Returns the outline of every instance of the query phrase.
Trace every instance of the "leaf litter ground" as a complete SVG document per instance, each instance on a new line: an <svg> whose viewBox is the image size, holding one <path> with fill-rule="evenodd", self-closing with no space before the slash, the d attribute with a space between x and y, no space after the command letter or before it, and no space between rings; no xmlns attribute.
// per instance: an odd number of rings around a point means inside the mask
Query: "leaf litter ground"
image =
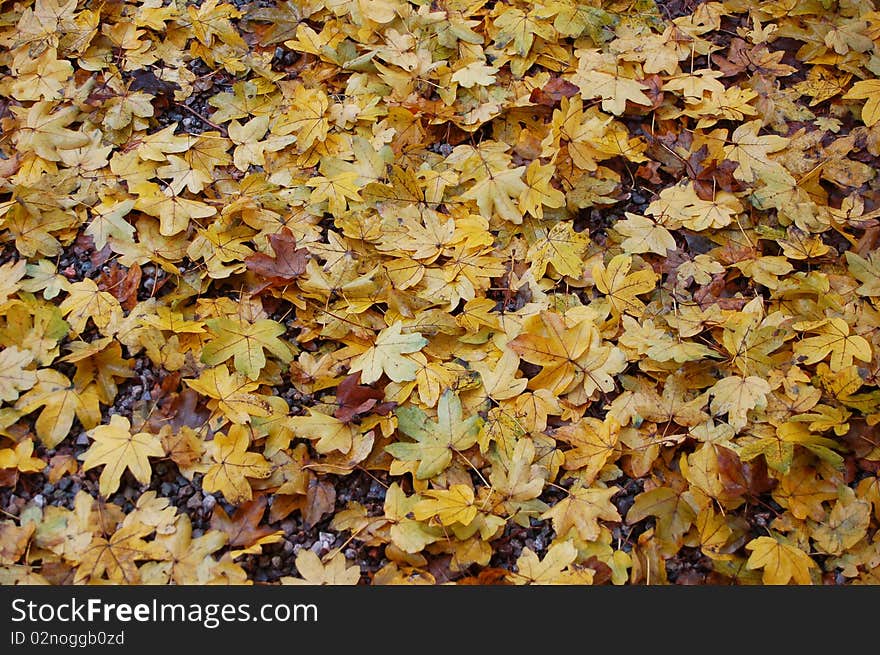
<svg viewBox="0 0 880 655"><path fill-rule="evenodd" d="M0 583L304 583L840 584L876 582L878 564L878 278L876 54L880 17L872 2L410 2L383 0L233 3L113 2L96 9L75 0L19 2L0 22L0 236L0 344Z"/></svg>

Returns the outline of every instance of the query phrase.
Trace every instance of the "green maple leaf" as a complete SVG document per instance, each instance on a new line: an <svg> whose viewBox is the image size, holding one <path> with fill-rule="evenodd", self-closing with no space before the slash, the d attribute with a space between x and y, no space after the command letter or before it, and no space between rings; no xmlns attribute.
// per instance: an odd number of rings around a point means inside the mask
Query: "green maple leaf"
<svg viewBox="0 0 880 655"><path fill-rule="evenodd" d="M399 442L387 446L386 451L396 458L405 461L418 461L419 465L416 474L417 479L428 479L444 471L451 463L454 452L464 450L475 445L481 419L477 414L463 420L461 400L448 388L439 399L437 422L431 421L423 410L415 406L406 406L399 408L396 412L399 430L414 439L415 443Z"/></svg>
<svg viewBox="0 0 880 655"><path fill-rule="evenodd" d="M233 356L235 369L250 379L256 379L266 364L264 348L286 363L292 359L292 353L289 346L277 337L285 332L285 327L278 322L267 319L259 320L253 323L224 318L207 320L206 325L216 337L203 347L201 361L211 366L218 365Z"/></svg>

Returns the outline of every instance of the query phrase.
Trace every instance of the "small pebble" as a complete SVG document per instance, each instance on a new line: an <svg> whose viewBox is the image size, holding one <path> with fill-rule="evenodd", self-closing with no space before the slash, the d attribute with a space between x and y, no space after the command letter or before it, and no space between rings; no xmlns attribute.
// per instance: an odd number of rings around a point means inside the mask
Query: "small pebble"
<svg viewBox="0 0 880 655"><path fill-rule="evenodd" d="M202 502L202 506L205 511L209 513L212 511L216 504L216 498L212 495L208 494L204 496Z"/></svg>
<svg viewBox="0 0 880 655"><path fill-rule="evenodd" d="M372 499L378 500L382 500L385 498L386 492L385 488L377 481L373 480L367 494L367 498Z"/></svg>
<svg viewBox="0 0 880 655"><path fill-rule="evenodd" d="M77 445L88 445L90 442L88 435L84 431L77 436L75 443Z"/></svg>

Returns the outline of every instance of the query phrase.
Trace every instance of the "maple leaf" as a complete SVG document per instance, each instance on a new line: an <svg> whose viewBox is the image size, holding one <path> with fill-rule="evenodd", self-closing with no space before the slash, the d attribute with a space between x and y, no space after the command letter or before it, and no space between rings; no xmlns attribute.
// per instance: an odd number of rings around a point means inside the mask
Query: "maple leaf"
<svg viewBox="0 0 880 655"><path fill-rule="evenodd" d="M349 374L336 388L336 399L339 404L333 415L344 423L350 423L357 415L372 411L377 414L386 414L394 407L394 403L384 403L379 401L384 400L384 392L373 387L359 384L360 374Z"/></svg>
<svg viewBox="0 0 880 655"><path fill-rule="evenodd" d="M594 266L592 273L598 290L608 296L614 310L619 314L628 313L638 317L644 312L645 304L636 297L653 290L657 276L650 269L644 269L633 273L629 273L632 263L632 257L627 254L619 254L610 260L607 267L600 263Z"/></svg>
<svg viewBox="0 0 880 655"><path fill-rule="evenodd" d="M309 255L308 249L302 248L297 248L297 240L288 227L284 227L279 233L269 235L268 239L274 253L274 257L263 253L255 253L245 258L246 267L257 274L271 279L273 284L280 285L287 284L304 273Z"/></svg>
<svg viewBox="0 0 880 655"><path fill-rule="evenodd" d="M748 411L754 409L763 409L767 404L767 396L770 392L771 388L768 382L756 376L749 376L745 378L734 375L723 379L716 383L709 391L713 396L710 407L714 415L728 413L728 421L733 428L738 431L745 427L748 421Z"/></svg>
<svg viewBox="0 0 880 655"><path fill-rule="evenodd" d="M269 416L269 405L261 396L250 393L259 387L259 383L251 381L237 373L230 374L229 370L224 365L207 369L196 379L188 379L184 380L187 385L196 391L216 400L217 408L230 420L238 424L250 422L252 416Z"/></svg>
<svg viewBox="0 0 880 655"><path fill-rule="evenodd" d="M514 199L518 199L528 188L522 179L522 175L527 167L522 166L512 169L503 169L499 171L485 171L486 174L479 179L462 195L462 199L469 200L475 200L482 215L488 217L495 215L514 224L522 223L522 213Z"/></svg>
<svg viewBox="0 0 880 655"><path fill-rule="evenodd" d="M19 152L31 152L48 161L61 161L60 151L83 147L90 143L89 136L82 132L74 131L67 127L79 118L80 110L74 106L58 107L53 101L38 101L28 108L16 107L9 108L18 116L25 116L21 129L15 131L13 139Z"/></svg>
<svg viewBox="0 0 880 655"><path fill-rule="evenodd" d="M584 100L590 100L597 97L602 99L601 105L603 110L619 116L625 112L627 100L637 105L652 106L652 101L644 92L649 86L637 80L593 69L582 58L578 71L569 79L580 88L580 93Z"/></svg>
<svg viewBox="0 0 880 655"><path fill-rule="evenodd" d="M66 81L73 73L73 67L70 62L65 59L58 59L56 48L48 48L35 58L29 57L15 63L15 79L9 91L10 95L18 100L24 101L55 100L59 99Z"/></svg>
<svg viewBox="0 0 880 655"><path fill-rule="evenodd" d="M112 415L109 424L98 426L88 432L93 442L83 457L83 471L88 470L97 466L104 465L99 481L99 491L105 499L118 489L123 472L127 468L141 484L148 484L152 473L148 457L163 457L165 453L158 436L144 432L132 433L129 420L119 415Z"/></svg>
<svg viewBox="0 0 880 655"><path fill-rule="evenodd" d="M519 197L519 206L523 213L527 213L539 219L543 218L543 207L558 208L563 207L565 203L565 196L563 192L551 186L551 181L555 172L555 166L548 164L543 166L537 158L526 168L525 177L526 188Z"/></svg>
<svg viewBox="0 0 880 655"><path fill-rule="evenodd" d="M269 319L262 319L252 323L244 321L225 318L207 319L206 324L215 337L203 347L201 361L211 366L219 364L232 357L237 371L254 380L258 378L262 369L266 366L265 349L270 352L283 362L288 363L293 356L289 346L277 337L286 332L286 327L277 322Z"/></svg>
<svg viewBox="0 0 880 655"><path fill-rule="evenodd" d="M11 346L0 352L0 401L9 402L17 400L21 391L26 391L35 385L37 381L37 372L24 368L33 362L34 357L32 351L22 350L15 346Z"/></svg>
<svg viewBox="0 0 880 655"><path fill-rule="evenodd" d="M775 585L786 585L793 579L798 584L812 584L810 570L818 567L816 563L802 550L796 546L786 543L775 537L762 536L752 540L745 547L752 552L746 564L748 569L762 569L762 580L764 584Z"/></svg>
<svg viewBox="0 0 880 655"><path fill-rule="evenodd" d="M218 433L212 442L211 453L214 463L205 474L202 486L206 492L221 492L229 503L236 504L250 500L253 496L251 486L247 478L267 478L271 473L271 466L262 455L248 451L251 439L246 428L239 425L233 425L227 434Z"/></svg>
<svg viewBox="0 0 880 655"><path fill-rule="evenodd" d="M570 491L567 497L559 501L541 515L542 519L552 519L554 529L557 535L564 538L574 530L581 539L587 541L594 541L599 537L601 530L599 523L599 519L617 522L622 519L615 506L610 502L611 498L621 490L617 487L610 487L605 489L597 488L581 488Z"/></svg>
<svg viewBox="0 0 880 655"><path fill-rule="evenodd" d="M471 88L475 86L488 86L494 83L496 78L495 75L500 69L485 64L479 61L472 61L452 74L451 80L457 83L464 88Z"/></svg>
<svg viewBox="0 0 880 655"><path fill-rule="evenodd" d="M354 440L360 433L356 426L332 416L309 408L308 416L295 416L290 418L288 423L297 435L310 439L316 440L315 447L318 453L324 454L335 450L344 453L351 451Z"/></svg>
<svg viewBox="0 0 880 655"><path fill-rule="evenodd" d="M81 390L76 389L67 377L53 369L41 369L36 372L36 384L25 394L20 397L14 407L26 415L40 407L44 407L35 423L36 432L41 442L48 448L53 448L69 435L74 419L78 418L84 428L90 429L100 423L101 417L96 389L93 384Z"/></svg>
<svg viewBox="0 0 880 655"><path fill-rule="evenodd" d="M0 449L0 469L14 469L20 472L26 473L39 472L46 468L46 462L39 458L33 456L34 444L31 439L25 439L16 444L14 448L8 448Z"/></svg>
<svg viewBox="0 0 880 655"><path fill-rule="evenodd" d="M649 491L644 492L638 495L626 515L626 520L629 525L642 520L649 516L657 517L656 529L659 537L665 541L676 542L691 526L697 514L693 507L678 493L670 487L659 486Z"/></svg>
<svg viewBox="0 0 880 655"><path fill-rule="evenodd" d="M498 401L514 398L520 395L525 389L528 383L528 379L523 377L516 377L519 365L519 358L513 350L506 347L500 358L495 363L494 367L490 367L486 362L475 362L470 366L479 373L482 384L487 396L493 400Z"/></svg>
<svg viewBox="0 0 880 655"><path fill-rule="evenodd" d="M444 471L451 463L454 453L463 451L475 445L481 419L477 414L463 419L462 405L458 395L448 389L441 395L438 405L436 422L430 420L423 410L415 406L401 407L394 411L398 419L398 429L404 434L414 439L416 443L398 442L386 446L386 451L398 459L405 461L415 461L419 463L416 473L417 479L428 479Z"/></svg>
<svg viewBox="0 0 880 655"><path fill-rule="evenodd" d="M410 518L414 507L419 501L419 497L415 495L407 497L396 481L387 488L383 509L385 517L391 522L390 533L392 543L402 550L407 553L417 553L423 549L443 536L442 528L429 526L421 522Z"/></svg>
<svg viewBox="0 0 880 655"><path fill-rule="evenodd" d="M542 237L537 237L529 248L527 256L530 261L536 278L544 277L548 265L552 265L554 269L559 275L577 278L582 277L584 265L584 255L590 242L588 232L575 232L571 224L566 222L560 222L553 225L549 230L538 232Z"/></svg>
<svg viewBox="0 0 880 655"><path fill-rule="evenodd" d="M770 166L768 156L771 153L780 151L788 145L789 139L784 137L773 135L758 136L758 132L764 125L760 119L741 124L730 136L730 145L724 146L724 155L728 160L738 162L739 166L734 170L733 175L736 179L746 182L751 182L765 169Z"/></svg>
<svg viewBox="0 0 880 655"><path fill-rule="evenodd" d="M99 290L96 283L91 278L86 278L71 285L68 290L68 297L61 303L60 308L74 334L81 334L85 329L87 323L90 318L102 333L108 336L112 336L118 328L123 312L118 300L110 293Z"/></svg>
<svg viewBox="0 0 880 655"><path fill-rule="evenodd" d="M141 580L137 562L153 559L156 550L154 546L144 541L143 537L153 531L152 527L141 524L129 524L118 529L108 538L99 535L93 536L92 540L82 553L73 581L79 583L87 581L98 583L105 574L110 581L117 584L138 584Z"/></svg>
<svg viewBox="0 0 880 655"><path fill-rule="evenodd" d="M509 573L507 578L515 584L519 585L578 584L591 584L594 573L592 569L573 570L569 567L577 560L578 554L577 550L570 540L550 546L543 559L539 559L536 553L526 546L516 563L517 573Z"/></svg>
<svg viewBox="0 0 880 655"><path fill-rule="evenodd" d="M474 504L474 493L472 488L466 485L457 484L451 486L447 489L427 490L421 495L428 496L415 504L413 508L413 515L415 519L420 521L436 519L439 524L445 526L450 526L456 523L467 526L473 522L477 515L478 509Z"/></svg>
<svg viewBox="0 0 880 655"><path fill-rule="evenodd" d="M494 20L494 26L499 29L496 39L496 44L499 48L503 48L512 41L517 55L521 57L526 57L533 46L535 35L548 40L554 38L555 30L551 25L541 19L537 10L533 9L527 14L516 8L507 8Z"/></svg>
<svg viewBox="0 0 880 655"><path fill-rule="evenodd" d="M676 250L677 246L675 239L667 229L649 218L625 211L626 220L615 222L613 229L626 237L621 243L621 247L626 254L638 254L650 252L665 256L668 250Z"/></svg>
<svg viewBox="0 0 880 655"><path fill-rule="evenodd" d="M164 550L164 561L145 564L140 568L144 584L156 584L172 582L179 585L203 585L214 582L212 567L216 562L210 555L223 547L227 540L227 535L217 530L210 530L192 539L192 523L188 515L182 514L177 519L170 533L158 535L150 545L156 555L159 560L158 548Z"/></svg>
<svg viewBox="0 0 880 655"><path fill-rule="evenodd" d="M145 182L133 186L132 191L138 195L133 208L148 215L159 219L159 233L163 236L173 236L187 230L194 219L201 219L211 217L217 213L217 209L199 200L182 197L168 190L163 192L159 186L150 182Z"/></svg>
<svg viewBox="0 0 880 655"><path fill-rule="evenodd" d="M383 372L394 382L402 382L414 380L419 366L415 360L403 356L420 351L429 342L418 332L401 333L403 323L398 321L380 331L371 347L365 352L352 360L349 371L353 373L361 371L361 380L365 385L378 381Z"/></svg>
<svg viewBox="0 0 880 655"><path fill-rule="evenodd" d="M617 449L621 425L614 417L609 416L603 421L587 417L557 430L554 437L569 444L572 448L566 451L563 467L567 470L579 470L583 484L588 485L592 483L602 468L611 460Z"/></svg>
<svg viewBox="0 0 880 655"><path fill-rule="evenodd" d="M845 99L867 99L861 110L861 118L865 125L869 127L880 121L880 80L861 80L853 85L842 97Z"/></svg>
<svg viewBox="0 0 880 655"><path fill-rule="evenodd" d="M871 522L871 504L867 501L856 498L855 492L849 487L841 487L840 496L829 514L827 521L817 526L812 534L812 538L823 551L832 555L841 555L854 546L864 537Z"/></svg>
<svg viewBox="0 0 880 655"><path fill-rule="evenodd" d="M863 283L856 291L860 295L871 297L880 297L880 257L877 252L869 253L867 259L861 257L856 253L849 251L844 253L848 267L854 278Z"/></svg>
<svg viewBox="0 0 880 655"><path fill-rule="evenodd" d="M813 364L823 360L830 354L831 358L829 362L832 371L839 371L852 364L854 358L867 362L872 359L872 351L870 343L862 336L850 334L850 326L844 319L837 317L815 321L793 323L792 327L796 329L816 333L816 336L806 338L796 343L793 348L794 352L804 363Z"/></svg>
<svg viewBox="0 0 880 655"><path fill-rule="evenodd" d="M261 552L262 544L276 543L283 538L283 531L275 530L268 526L258 526L265 512L267 501L265 496L260 496L254 500L243 503L237 507L231 518L220 505L215 505L211 517L211 529L224 533L227 537L226 543L232 548L243 549L235 551L234 557L243 554L255 554Z"/></svg>
<svg viewBox="0 0 880 655"><path fill-rule="evenodd" d="M528 382L528 387L534 389L546 388L555 395L570 392L580 384L588 394L599 389L610 391L614 385L612 375L620 372L625 367L625 356L618 348L602 345L598 330L589 318L582 319L572 326L567 326L561 316L552 312L542 312L523 323L523 332L508 343L509 347L528 362L542 366L542 371Z"/></svg>
<svg viewBox="0 0 880 655"><path fill-rule="evenodd" d="M355 585L359 583L361 572L360 567L356 565L350 566L342 553L337 551L325 565L312 550L304 549L297 554L295 562L296 567L302 578L297 578L290 576L285 576L280 579L281 584L294 585Z"/></svg>

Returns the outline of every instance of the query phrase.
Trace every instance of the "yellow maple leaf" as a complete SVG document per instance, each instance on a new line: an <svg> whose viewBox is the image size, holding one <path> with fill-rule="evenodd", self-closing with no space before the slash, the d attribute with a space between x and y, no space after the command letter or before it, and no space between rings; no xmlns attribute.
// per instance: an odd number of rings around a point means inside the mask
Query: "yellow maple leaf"
<svg viewBox="0 0 880 655"><path fill-rule="evenodd" d="M651 269L643 269L633 273L629 273L632 263L632 257L627 254L621 254L613 257L609 262L607 267L600 262L593 267L592 273L598 290L602 293L607 295L614 311L618 314L628 313L638 317L644 312L645 305L637 296L654 290L657 275Z"/></svg>
<svg viewBox="0 0 880 655"><path fill-rule="evenodd" d="M403 356L420 351L429 342L418 332L402 333L403 323L398 321L380 331L373 345L367 351L353 359L349 368L350 372L361 371L361 383L370 384L378 380L383 372L394 382L414 381L419 366L415 360Z"/></svg>
<svg viewBox="0 0 880 655"><path fill-rule="evenodd" d="M87 433L94 440L83 456L83 470L87 470L104 464L99 480L99 491L106 499L119 488L121 477L126 468L134 475L135 479L144 484L149 484L152 471L148 457L164 457L165 452L157 435L143 432L132 433L129 419L119 415L113 415L107 425L98 426Z"/></svg>
<svg viewBox="0 0 880 655"><path fill-rule="evenodd" d="M568 325L563 317L554 312L545 311L531 317L524 322L522 332L507 345L528 362L542 366L542 372L529 380L528 388L543 391L557 395L576 392L589 396L598 389L609 391L614 388L613 376L623 370L626 365L626 357L620 349L602 342L597 328L590 318L575 319L572 325Z"/></svg>
<svg viewBox="0 0 880 655"><path fill-rule="evenodd" d="M522 175L526 167L521 166L516 168L506 168L496 171L489 172L472 184L462 196L463 199L475 200L482 216L489 218L495 215L514 224L520 224L522 220L522 213L516 201L528 188L522 179Z"/></svg>
<svg viewBox="0 0 880 655"><path fill-rule="evenodd" d="M643 92L650 87L645 84L633 79L602 71L580 68L570 80L580 88L581 96L586 100L601 98L601 106L603 110L619 116L625 112L627 101L644 106L651 106L653 101Z"/></svg>
<svg viewBox="0 0 880 655"><path fill-rule="evenodd" d="M844 319L836 317L816 321L795 323L791 326L796 329L816 333L816 336L806 338L794 344L793 351L805 364L813 364L823 360L831 354L829 364L832 371L837 372L851 365L854 358L866 362L871 361L872 355L871 344L862 336L850 334L850 326Z"/></svg>
<svg viewBox="0 0 880 655"><path fill-rule="evenodd" d="M304 549L297 554L295 562L296 568L302 577L285 576L280 579L281 584L288 585L356 585L360 579L361 571L358 565L349 566L345 556L339 551L335 552L326 564L312 550Z"/></svg>
<svg viewBox="0 0 880 655"><path fill-rule="evenodd" d="M471 487L461 484L455 484L446 489L426 490L422 493L423 499L417 502L412 509L415 520L436 520L441 526L450 526L457 523L463 526L469 526L477 516L478 509L474 504L474 493Z"/></svg>
<svg viewBox="0 0 880 655"><path fill-rule="evenodd" d="M738 162L739 166L734 170L733 175L736 179L747 182L753 181L765 169L772 167L772 163L767 156L771 153L780 151L788 145L790 139L776 135L758 135L759 130L763 127L763 120L754 120L742 124L729 136L730 144L724 147L724 154L727 160Z"/></svg>
<svg viewBox="0 0 880 655"><path fill-rule="evenodd" d="M650 252L665 256L668 250L676 250L677 245L673 236L663 225L647 217L625 211L626 220L616 222L613 227L615 231L626 237L621 243L621 247L626 254L638 254Z"/></svg>
<svg viewBox="0 0 880 655"><path fill-rule="evenodd" d="M238 372L231 374L225 365L220 365L203 371L198 378L183 380L186 384L196 391L214 400L214 405L226 418L235 423L241 424L249 422L253 416L262 417L269 415L269 403L259 395L250 393L259 387L259 383L250 381Z"/></svg>
<svg viewBox="0 0 880 655"><path fill-rule="evenodd" d="M214 463L205 474L203 481L203 489L208 492L221 492L229 503L236 504L249 500L253 497L251 486L247 478L265 478L271 476L272 466L261 454L247 451L252 440L246 427L238 425L232 425L227 434L218 433L214 437L211 447L211 453Z"/></svg>
<svg viewBox="0 0 880 655"><path fill-rule="evenodd" d="M584 255L590 243L588 231L575 232L570 222L558 222L548 230L538 229L527 253L527 258L530 262L536 279L544 278L548 265L552 265L554 270L560 275L581 278L585 266Z"/></svg>
<svg viewBox="0 0 880 655"><path fill-rule="evenodd" d="M536 159L526 168L525 179L526 189L519 195L519 206L521 211L537 218L543 218L543 207L558 208L563 207L565 203L565 194L551 185L551 181L555 172L555 167L551 164L542 165L540 160Z"/></svg>
<svg viewBox="0 0 880 655"><path fill-rule="evenodd" d="M44 407L35 423L37 435L47 448L53 448L68 436L75 416L86 429L90 429L100 423L101 417L98 400L98 395L95 385L90 385L84 389L76 389L67 377L53 369L41 369L36 372L37 381L33 388L19 398L14 407L26 415L40 407Z"/></svg>
<svg viewBox="0 0 880 655"><path fill-rule="evenodd" d="M613 462L618 451L620 424L615 418L609 416L603 421L587 416L576 422L558 429L553 436L567 443L573 448L564 452L565 459L563 466L566 470L578 471L583 484L589 485L595 480L599 472L609 461Z"/></svg>
<svg viewBox="0 0 880 655"><path fill-rule="evenodd" d="M0 449L0 469L15 469L21 472L29 473L42 471L46 466L46 462L39 458L33 456L34 445L33 440L28 438L19 442L12 448L8 448Z"/></svg>
<svg viewBox="0 0 880 655"><path fill-rule="evenodd" d="M778 538L764 536L751 540L745 547L752 552L746 564L748 569L762 569L762 580L764 584L773 585L786 585L793 579L798 584L807 585L812 584L811 569L817 568L816 563L802 550L796 546L785 543Z"/></svg>
<svg viewBox="0 0 880 655"><path fill-rule="evenodd" d="M24 121L13 134L13 139L19 152L31 152L48 161L60 161L61 157L58 151L84 147L90 143L90 137L84 133L72 130L67 127L79 117L80 110L74 106L58 107L56 103L49 101L38 101L28 108L18 107L9 107L15 114L24 117Z"/></svg>
<svg viewBox="0 0 880 655"><path fill-rule="evenodd" d="M536 553L528 547L524 548L516 563L517 571L509 573L506 578L515 584L520 585L577 584L591 584L594 573L592 569L585 569L579 570L570 568L578 558L578 551L571 541L553 544L547 551L543 559L539 559Z"/></svg>
<svg viewBox="0 0 880 655"><path fill-rule="evenodd" d="M880 121L880 80L874 79L857 81L843 97L845 99L868 99L861 109L861 118L865 125L869 127Z"/></svg>
<svg viewBox="0 0 880 655"><path fill-rule="evenodd" d="M505 348L501 356L492 368L484 361L472 363L471 367L479 373L486 396L496 401L504 400L517 397L524 391L528 383L528 379L523 377L517 377L519 358L515 352L509 348Z"/></svg>
<svg viewBox="0 0 880 655"><path fill-rule="evenodd" d="M13 70L14 80L9 91L10 95L20 101L56 100L61 97L63 88L65 83L73 73L73 67L67 59L57 59L57 49L48 47L39 57L17 57L13 64Z"/></svg>
<svg viewBox="0 0 880 655"><path fill-rule="evenodd" d="M542 519L552 519L554 529L557 535L563 538L570 536L573 530L582 539L588 542L598 539L601 530L599 519L618 523L622 518L610 500L620 490L617 486L608 488L581 488L570 491L567 497L557 502L541 515Z"/></svg>
<svg viewBox="0 0 880 655"><path fill-rule="evenodd" d="M116 332L122 319L123 312L118 300L108 292L99 290L95 281L90 278L86 278L71 285L68 290L68 295L59 307L66 318L74 335L82 334L85 329L87 321L91 319L104 336L113 336Z"/></svg>
<svg viewBox="0 0 880 655"><path fill-rule="evenodd" d="M352 448L353 441L360 433L355 425L351 423L346 423L334 417L309 408L309 415L291 417L288 421L288 425L293 429L296 435L309 439L316 440L315 449L318 453L325 454L335 450L347 454Z"/></svg>
<svg viewBox="0 0 880 655"><path fill-rule="evenodd" d="M749 410L765 408L767 404L767 397L771 389L770 384L762 378L755 376L742 377L735 375L725 378L716 383L709 391L713 396L710 407L713 414L718 415L727 413L729 424L738 431L745 427L748 421L748 414Z"/></svg>
<svg viewBox="0 0 880 655"><path fill-rule="evenodd" d="M36 371L27 369L34 359L33 353L28 350L22 350L15 346L8 346L0 354L0 401L9 402L17 400L21 391L26 391L35 385L37 381Z"/></svg>

